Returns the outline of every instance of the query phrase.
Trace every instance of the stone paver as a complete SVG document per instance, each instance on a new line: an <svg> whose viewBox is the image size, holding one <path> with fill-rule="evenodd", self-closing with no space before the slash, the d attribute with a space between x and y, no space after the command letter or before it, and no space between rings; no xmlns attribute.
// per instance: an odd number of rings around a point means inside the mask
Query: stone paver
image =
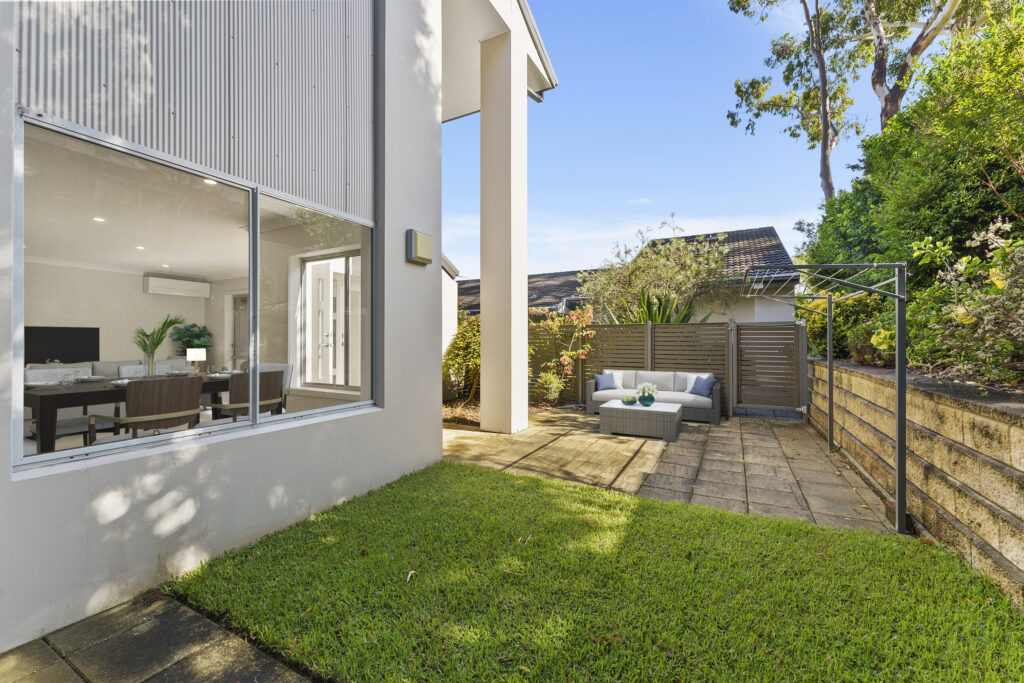
<svg viewBox="0 0 1024 683"><path fill-rule="evenodd" d="M813 523L890 532L883 503L838 456L829 455L824 440L808 425L795 419L769 420L757 417L736 417L716 426L684 422L680 435L673 443L598 434L597 417L570 411L558 410L532 417L531 427L513 436L484 433L464 428L444 430L445 459L614 489L660 500L679 501L738 512L802 520Z"/></svg>
<svg viewBox="0 0 1024 683"><path fill-rule="evenodd" d="M66 662L41 639L37 639L0 655L0 681L15 683L38 683L42 681L60 681L77 682L82 680Z"/></svg>
<svg viewBox="0 0 1024 683"><path fill-rule="evenodd" d="M695 448L691 452L684 444L675 449L673 460L659 461L667 444L659 440L599 434L597 417L573 411L553 410L531 417L531 427L514 435L491 434L468 428L444 425L444 459L451 461L473 464L514 473L545 477L607 488L627 493L637 493L647 476L656 473L669 478L662 483L681 486L680 481L694 477L701 452ZM685 461L688 454L698 459L690 465ZM679 496L668 496L675 501Z"/></svg>
<svg viewBox="0 0 1024 683"><path fill-rule="evenodd" d="M138 598L49 634L20 647L0 655L0 682L37 683L44 681L87 681L92 683L158 681L302 681L306 679L242 639L171 598L152 590Z"/></svg>
<svg viewBox="0 0 1024 683"><path fill-rule="evenodd" d="M882 502L839 457L828 455L825 442L807 425L794 420L774 421L749 417L736 417L721 426L685 425L678 440L667 447L655 472L647 477L638 494L665 500L677 500L737 512L800 520L824 525L890 532ZM670 474L670 466L687 473L696 468L696 479L671 479L660 475Z"/></svg>

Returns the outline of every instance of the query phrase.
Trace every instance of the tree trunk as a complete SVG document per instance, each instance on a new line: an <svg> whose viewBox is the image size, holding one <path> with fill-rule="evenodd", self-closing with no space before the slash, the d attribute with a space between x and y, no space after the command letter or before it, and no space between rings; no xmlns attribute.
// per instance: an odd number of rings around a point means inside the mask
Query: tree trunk
<svg viewBox="0 0 1024 683"><path fill-rule="evenodd" d="M902 101L907 91L905 88L899 87L890 88L886 96L881 102L880 125L881 129L884 129L891 118L901 111Z"/></svg>
<svg viewBox="0 0 1024 683"><path fill-rule="evenodd" d="M889 65L888 40L884 27L877 13L874 0L863 0L863 12L865 20L870 30L874 47L874 56L871 77L872 87L881 104L880 125L883 131L889 120L901 110L902 102L917 66L917 60L951 22L963 0L947 0L941 6L933 2L933 12L903 57L893 87L888 85L887 78Z"/></svg>
<svg viewBox="0 0 1024 683"><path fill-rule="evenodd" d="M831 200L835 198L835 192L831 169L831 159L830 161L831 148L822 145L820 157L820 175L822 191L827 201Z"/></svg>
<svg viewBox="0 0 1024 683"><path fill-rule="evenodd" d="M831 152L836 142L831 119L830 98L828 88L828 76L827 67L820 41L820 22L819 9L816 3L814 15L812 16L807 0L801 0L809 33L809 49L817 65L819 80L819 110L821 127L820 152L820 171L821 187L827 202L835 198L835 192L831 168Z"/></svg>
<svg viewBox="0 0 1024 683"><path fill-rule="evenodd" d="M479 377L479 373L473 377L472 384L469 393L467 397L459 406L460 409L465 406L469 403L475 398L477 391Z"/></svg>

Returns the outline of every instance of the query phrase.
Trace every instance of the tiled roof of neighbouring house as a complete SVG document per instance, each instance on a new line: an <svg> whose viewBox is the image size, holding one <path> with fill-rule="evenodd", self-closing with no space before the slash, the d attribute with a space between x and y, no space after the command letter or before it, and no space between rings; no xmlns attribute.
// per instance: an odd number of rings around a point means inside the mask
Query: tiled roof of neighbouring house
<svg viewBox="0 0 1024 683"><path fill-rule="evenodd" d="M759 265L774 268L784 268L794 264L773 226L751 229L719 232L668 239L679 239L694 240L701 237L712 239L719 234L725 233L725 243L729 248L725 258L725 269L740 276L748 266ZM555 307L564 300L576 296L579 269L559 272L528 275L528 306L533 307ZM459 281L459 309L473 312L479 312L479 279Z"/></svg>

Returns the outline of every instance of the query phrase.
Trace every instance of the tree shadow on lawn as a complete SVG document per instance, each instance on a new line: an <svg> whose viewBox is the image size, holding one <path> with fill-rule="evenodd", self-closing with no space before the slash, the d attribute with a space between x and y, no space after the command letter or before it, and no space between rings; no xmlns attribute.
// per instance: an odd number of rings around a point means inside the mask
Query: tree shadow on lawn
<svg viewBox="0 0 1024 683"><path fill-rule="evenodd" d="M171 584L172 591L312 672L336 679L508 678L598 680L699 678L829 679L879 677L1019 678L1024 670L1021 617L995 587L951 553L917 539L835 529L639 498L585 487L443 462L221 558Z"/></svg>

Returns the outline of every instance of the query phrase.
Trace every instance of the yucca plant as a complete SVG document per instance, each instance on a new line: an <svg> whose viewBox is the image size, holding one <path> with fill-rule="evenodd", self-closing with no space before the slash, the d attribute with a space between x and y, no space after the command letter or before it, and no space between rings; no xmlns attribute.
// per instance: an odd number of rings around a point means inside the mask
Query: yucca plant
<svg viewBox="0 0 1024 683"><path fill-rule="evenodd" d="M636 306L631 306L624 298L620 298L625 309L625 313L618 322L625 324L666 323L687 323L691 321L695 308L694 297L690 297L683 305L679 306L679 297L661 297L651 294L645 289L641 289L638 295L638 301ZM710 312L699 322L706 322L710 317Z"/></svg>
<svg viewBox="0 0 1024 683"><path fill-rule="evenodd" d="M168 314L160 325L148 332L140 327L135 330L132 337L132 342L144 353L147 370L147 375L152 376L155 371L155 355L157 350L166 339L172 327L176 325L183 325L186 321L180 316L173 316Z"/></svg>

